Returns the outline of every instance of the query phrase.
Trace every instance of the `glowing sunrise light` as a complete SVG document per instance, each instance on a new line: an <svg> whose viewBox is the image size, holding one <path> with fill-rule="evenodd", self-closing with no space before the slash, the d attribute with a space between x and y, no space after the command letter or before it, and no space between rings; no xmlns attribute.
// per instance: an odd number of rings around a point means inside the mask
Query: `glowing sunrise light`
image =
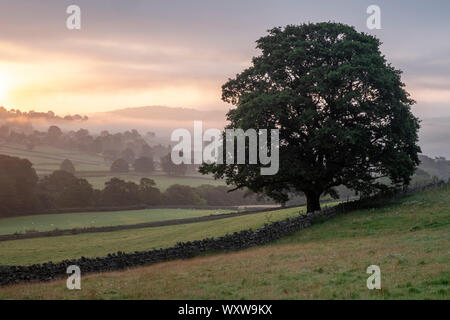
<svg viewBox="0 0 450 320"><path fill-rule="evenodd" d="M2 74L0 74L0 100L3 100L6 96L9 87L7 78Z"/></svg>

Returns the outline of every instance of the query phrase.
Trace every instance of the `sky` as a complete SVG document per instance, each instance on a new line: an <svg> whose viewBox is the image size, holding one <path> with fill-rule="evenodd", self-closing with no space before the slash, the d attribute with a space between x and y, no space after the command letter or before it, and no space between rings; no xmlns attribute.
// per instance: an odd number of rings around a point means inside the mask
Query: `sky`
<svg viewBox="0 0 450 320"><path fill-rule="evenodd" d="M404 71L403 80L408 91L417 102L412 111L421 118L450 118L450 1L346 0L315 1L255 0L200 1L196 0L135 1L52 0L28 1L22 0L0 1L0 104L8 108L42 111L52 110L59 114L87 114L135 106L160 105L222 111L231 107L221 101L221 85L249 65L252 57L258 54L254 42L272 27L309 22L334 21L354 25L357 30L376 35L383 43L381 49L393 66ZM81 30L67 30L66 25L66 9L71 3L81 7ZM369 30L366 25L367 15L366 10L373 3L381 8L381 30Z"/></svg>

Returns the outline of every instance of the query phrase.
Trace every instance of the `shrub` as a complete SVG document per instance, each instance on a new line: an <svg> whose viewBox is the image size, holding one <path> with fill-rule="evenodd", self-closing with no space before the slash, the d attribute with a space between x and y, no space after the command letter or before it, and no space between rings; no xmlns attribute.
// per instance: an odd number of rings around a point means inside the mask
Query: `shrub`
<svg viewBox="0 0 450 320"><path fill-rule="evenodd" d="M148 157L140 157L134 161L133 166L136 172L146 172L144 173L152 172L154 169L154 163L152 158Z"/></svg>
<svg viewBox="0 0 450 320"><path fill-rule="evenodd" d="M165 156L161 158L161 166L164 172L165 171L168 175L175 176L182 176L186 174L187 166L187 165L183 163L179 164L178 165L173 163L171 159L171 155L170 153Z"/></svg>
<svg viewBox="0 0 450 320"><path fill-rule="evenodd" d="M105 183L105 188L102 192L101 197L101 205L108 206L113 206L132 205L140 203L139 194L139 189L138 185L133 182L127 182L123 180L116 178L112 178L111 180Z"/></svg>
<svg viewBox="0 0 450 320"><path fill-rule="evenodd" d="M163 200L162 195L159 189L154 186L156 185L153 179L143 178L140 180L139 191L139 197L141 202L148 205L159 205L161 204Z"/></svg>
<svg viewBox="0 0 450 320"><path fill-rule="evenodd" d="M63 171L73 174L76 172L75 168L73 164L69 159L65 159L61 164L60 166L60 170Z"/></svg>
<svg viewBox="0 0 450 320"><path fill-rule="evenodd" d="M171 186L165 191L164 195L165 203L173 205L201 205L206 204L206 201L199 196L195 189L189 186L176 184Z"/></svg>
<svg viewBox="0 0 450 320"><path fill-rule="evenodd" d="M129 166L128 162L121 158L119 158L113 162L110 168L110 171L113 172L119 173L122 172L128 172L129 170Z"/></svg>

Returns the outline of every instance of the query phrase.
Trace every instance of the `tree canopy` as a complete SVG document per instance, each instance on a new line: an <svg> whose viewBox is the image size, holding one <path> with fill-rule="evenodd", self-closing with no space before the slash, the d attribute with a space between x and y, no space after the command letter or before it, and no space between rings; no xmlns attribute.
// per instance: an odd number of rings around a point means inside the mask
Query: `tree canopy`
<svg viewBox="0 0 450 320"><path fill-rule="evenodd" d="M303 192L307 198L307 211L320 210L320 196L326 193L334 193L334 187L341 185L366 194L389 187L379 181L379 177L389 177L393 188L408 183L419 161L418 156L420 149L417 145L419 122L412 114L410 109L414 102L406 91L401 80L401 71L394 68L380 52L380 41L373 36L355 31L353 27L338 23L316 23L273 28L256 42L261 55L253 58L251 66L222 85L222 100L237 107L228 111L229 128L258 129L276 128L280 130L280 166L277 174L270 176L261 176L260 165L238 164L203 164L201 173L213 173L216 178L226 178L227 183L267 195L281 202L287 201L289 191Z"/></svg>
<svg viewBox="0 0 450 320"><path fill-rule="evenodd" d="M73 164L69 159L66 159L61 163L60 168L61 171L65 171L72 174L75 174L75 168Z"/></svg>
<svg viewBox="0 0 450 320"><path fill-rule="evenodd" d="M77 208L91 206L94 200L93 189L86 179L78 178L71 173L63 170L57 170L51 174L43 177L42 180L38 182L38 187L41 198L45 197L47 200L44 202L57 208Z"/></svg>
<svg viewBox="0 0 450 320"><path fill-rule="evenodd" d="M118 173L129 172L129 165L127 161L121 158L119 158L113 162L110 168L110 171L113 172Z"/></svg>
<svg viewBox="0 0 450 320"><path fill-rule="evenodd" d="M152 172L154 169L154 165L153 158L147 157L140 157L134 161L133 166L136 172L140 172L145 173Z"/></svg>
<svg viewBox="0 0 450 320"><path fill-rule="evenodd" d="M29 160L5 155L0 155L0 216L16 211L23 211L32 210L35 205L35 194L38 177Z"/></svg>
<svg viewBox="0 0 450 320"><path fill-rule="evenodd" d="M166 173L171 176L182 176L186 174L187 169L187 165L184 163L178 164L174 164L171 159L171 153L167 154L167 155L160 158L161 163L161 167L165 173Z"/></svg>

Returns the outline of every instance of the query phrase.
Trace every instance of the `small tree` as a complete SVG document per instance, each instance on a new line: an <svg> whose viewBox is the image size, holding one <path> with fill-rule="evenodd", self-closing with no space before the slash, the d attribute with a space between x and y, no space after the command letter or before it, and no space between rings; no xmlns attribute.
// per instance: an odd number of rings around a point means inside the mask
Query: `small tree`
<svg viewBox="0 0 450 320"><path fill-rule="evenodd" d="M183 163L179 164L178 165L173 163L171 158L171 154L170 153L165 156L161 158L161 166L164 172L165 171L168 175L175 176L182 176L186 174L187 166L187 165Z"/></svg>
<svg viewBox="0 0 450 320"><path fill-rule="evenodd" d="M152 158L146 157L140 157L134 161L133 166L136 172L140 172L145 173L152 172L154 169L154 163Z"/></svg>
<svg viewBox="0 0 450 320"><path fill-rule="evenodd" d="M61 163L60 168L60 170L63 171L73 174L75 174L76 171L74 166L72 162L68 159L66 159Z"/></svg>
<svg viewBox="0 0 450 320"><path fill-rule="evenodd" d="M123 180L116 178L112 178L111 180L105 183L105 187L101 195L101 204L108 206L133 205L140 203L139 194L139 189L138 185L133 182L127 182Z"/></svg>
<svg viewBox="0 0 450 320"><path fill-rule="evenodd" d="M61 208L78 208L92 206L94 202L94 192L93 188L86 179L77 178L65 187L59 195L56 200L56 205Z"/></svg>
<svg viewBox="0 0 450 320"><path fill-rule="evenodd" d="M58 138L62 135L62 131L61 130L58 126L53 125L49 127L47 132L48 136L49 136L53 137Z"/></svg>
<svg viewBox="0 0 450 320"><path fill-rule="evenodd" d="M109 149L104 151L103 150L102 156L103 154L104 161L107 163L111 163L115 161L113 160L116 160L118 156L119 152L118 152L114 150Z"/></svg>
<svg viewBox="0 0 450 320"><path fill-rule="evenodd" d="M153 153L151 147L146 143L145 142L142 146L141 150L140 157L144 157L153 158Z"/></svg>
<svg viewBox="0 0 450 320"><path fill-rule="evenodd" d="M127 148L121 152L120 157L121 155L121 158L128 162L130 164L132 164L133 163L135 159L135 155L134 151L130 148L129 147Z"/></svg>
<svg viewBox="0 0 450 320"><path fill-rule="evenodd" d="M63 191L67 186L72 184L77 178L72 174L68 172L60 170L57 170L50 174L43 177L39 182L38 186L38 190L44 191L53 197L55 197Z"/></svg>
<svg viewBox="0 0 450 320"><path fill-rule="evenodd" d="M189 186L176 184L169 187L164 193L164 197L166 202L172 205L201 205L206 204L206 201L199 196L195 189Z"/></svg>
<svg viewBox="0 0 450 320"><path fill-rule="evenodd" d="M62 135L62 131L61 130L58 126L53 125L49 127L47 133L47 138L49 143L54 144L58 142Z"/></svg>
<svg viewBox="0 0 450 320"><path fill-rule="evenodd" d="M87 180L75 177L73 174L62 170L58 170L49 175L42 178L38 185L38 189L41 195L45 197L49 205L47 206L62 208L73 208L84 207L93 205L93 189Z"/></svg>
<svg viewBox="0 0 450 320"><path fill-rule="evenodd" d="M156 184L153 179L143 178L140 180L139 189L139 195L141 202L150 205L158 205L162 203L162 195L160 191L156 186Z"/></svg>
<svg viewBox="0 0 450 320"><path fill-rule="evenodd" d="M129 166L128 162L121 158L119 158L113 162L110 168L110 171L113 172L118 173L122 173L129 172Z"/></svg>

